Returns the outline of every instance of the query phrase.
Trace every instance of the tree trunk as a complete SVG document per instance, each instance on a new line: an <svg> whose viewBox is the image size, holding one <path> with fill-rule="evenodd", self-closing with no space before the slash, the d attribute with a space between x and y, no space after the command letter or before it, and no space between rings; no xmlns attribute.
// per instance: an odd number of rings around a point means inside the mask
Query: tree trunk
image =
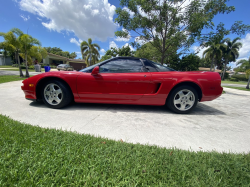
<svg viewBox="0 0 250 187"><path fill-rule="evenodd" d="M23 73L21 69L19 55L18 50L16 53L16 58L18 63L20 75L20 77L23 77Z"/></svg>
<svg viewBox="0 0 250 187"><path fill-rule="evenodd" d="M92 61L92 52L90 48L90 60L89 62L90 66L93 64L91 63Z"/></svg>
<svg viewBox="0 0 250 187"><path fill-rule="evenodd" d="M248 82L246 88L247 89L249 89L250 79L250 74L249 77Z"/></svg>
<svg viewBox="0 0 250 187"><path fill-rule="evenodd" d="M224 79L224 78L226 70L226 66L228 62L228 59L226 59L225 62L223 73L222 78L223 81Z"/></svg>
<svg viewBox="0 0 250 187"><path fill-rule="evenodd" d="M164 59L164 54L162 54L161 58L161 62L162 66L164 62L165 57Z"/></svg>
<svg viewBox="0 0 250 187"><path fill-rule="evenodd" d="M28 79L29 75L28 69L27 56L27 52L25 50L25 56L26 70L26 76Z"/></svg>
<svg viewBox="0 0 250 187"><path fill-rule="evenodd" d="M214 56L213 54L212 63L211 61L210 71L214 70L213 69L214 60Z"/></svg>
<svg viewBox="0 0 250 187"><path fill-rule="evenodd" d="M213 72L215 72L216 68L217 60L215 58L213 66Z"/></svg>

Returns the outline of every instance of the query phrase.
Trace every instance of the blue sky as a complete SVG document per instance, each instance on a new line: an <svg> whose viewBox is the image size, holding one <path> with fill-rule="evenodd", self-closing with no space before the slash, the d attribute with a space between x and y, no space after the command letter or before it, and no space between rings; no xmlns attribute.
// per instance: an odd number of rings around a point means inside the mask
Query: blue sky
<svg viewBox="0 0 250 187"><path fill-rule="evenodd" d="M122 47L122 46L127 45L135 39L119 41L114 35L114 32L120 28L114 23L115 16L115 9L120 6L119 4L119 0L56 0L52 1L48 0L0 0L0 32L7 32L12 28L16 27L38 39L41 41L43 47L60 47L62 50L72 52L78 52L79 56L77 57L81 57L79 43L83 40L87 40L90 36L94 41L94 42L99 44L103 52L107 50L112 46ZM235 22L233 21L241 20L246 24L250 24L250 0L230 0L227 5L235 6L236 11L227 15L219 15L215 17L214 21L215 25L222 21L228 28ZM243 47L240 51L240 59L247 58L250 56L250 32L245 35L241 36L243 45ZM238 36L234 35L227 36L232 39ZM198 47L194 45L191 49ZM0 42L4 39L0 38ZM202 51L198 54L201 55ZM209 32L205 30L204 32Z"/></svg>

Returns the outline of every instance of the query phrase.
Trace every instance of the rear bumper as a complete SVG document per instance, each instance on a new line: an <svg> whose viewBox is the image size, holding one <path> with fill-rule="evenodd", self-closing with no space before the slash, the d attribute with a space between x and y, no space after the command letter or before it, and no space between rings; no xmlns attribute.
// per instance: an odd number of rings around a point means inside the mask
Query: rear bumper
<svg viewBox="0 0 250 187"><path fill-rule="evenodd" d="M211 101L221 96L223 91L223 89L220 85L220 87L216 89L210 89L208 93L204 93L200 102L209 101Z"/></svg>

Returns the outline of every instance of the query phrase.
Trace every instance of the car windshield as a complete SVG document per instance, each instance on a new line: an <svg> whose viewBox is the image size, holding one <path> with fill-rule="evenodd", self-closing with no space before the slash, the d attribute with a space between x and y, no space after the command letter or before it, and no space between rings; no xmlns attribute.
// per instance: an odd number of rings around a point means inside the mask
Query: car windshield
<svg viewBox="0 0 250 187"><path fill-rule="evenodd" d="M164 65L161 64L156 62L150 61L150 62L154 65L161 71L177 71L173 69L168 67L164 64Z"/></svg>
<svg viewBox="0 0 250 187"><path fill-rule="evenodd" d="M107 61L111 59L109 59L104 61L103 61L99 63L93 65L85 68L79 71L80 72L90 72L90 69L91 71L94 67L98 66Z"/></svg>
<svg viewBox="0 0 250 187"><path fill-rule="evenodd" d="M62 66L67 66L67 64L60 64L59 66L64 67Z"/></svg>

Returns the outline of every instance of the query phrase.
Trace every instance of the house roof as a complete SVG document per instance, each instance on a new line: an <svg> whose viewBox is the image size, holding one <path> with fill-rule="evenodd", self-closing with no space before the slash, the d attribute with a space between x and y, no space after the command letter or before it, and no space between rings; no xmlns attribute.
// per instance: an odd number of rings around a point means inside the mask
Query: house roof
<svg viewBox="0 0 250 187"><path fill-rule="evenodd" d="M200 67L199 66L199 71L210 71L210 68ZM217 70L216 68L215 72L221 73L221 70ZM233 71L225 71L228 73L233 73Z"/></svg>
<svg viewBox="0 0 250 187"><path fill-rule="evenodd" d="M54 54L50 53L48 53L49 58L51 55L51 57L55 57L69 62L84 62L85 64L85 60L79 59L69 59L69 58Z"/></svg>

